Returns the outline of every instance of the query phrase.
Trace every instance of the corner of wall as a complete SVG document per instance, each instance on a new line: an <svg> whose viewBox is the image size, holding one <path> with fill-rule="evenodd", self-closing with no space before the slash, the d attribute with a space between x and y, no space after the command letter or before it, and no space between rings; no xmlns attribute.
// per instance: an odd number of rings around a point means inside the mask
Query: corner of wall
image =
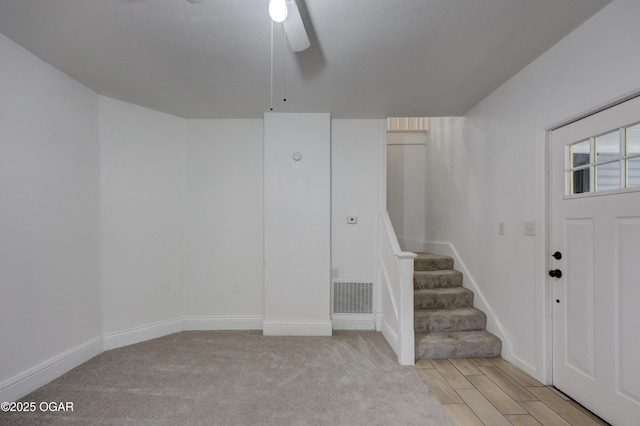
<svg viewBox="0 0 640 426"><path fill-rule="evenodd" d="M183 318L176 318L176 319L158 322L128 329L122 331L105 334L103 338L103 350L109 350L161 337L178 332L183 331Z"/></svg>
<svg viewBox="0 0 640 426"><path fill-rule="evenodd" d="M102 352L103 341L102 337L96 337L47 360L0 383L0 401L15 401L66 373L76 367L98 355Z"/></svg>

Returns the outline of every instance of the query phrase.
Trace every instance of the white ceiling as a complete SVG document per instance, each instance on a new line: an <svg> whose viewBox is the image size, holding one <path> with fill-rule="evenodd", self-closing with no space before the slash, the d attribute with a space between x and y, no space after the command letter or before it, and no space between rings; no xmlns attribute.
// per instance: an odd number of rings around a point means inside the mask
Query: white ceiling
<svg viewBox="0 0 640 426"><path fill-rule="evenodd" d="M337 118L383 118L389 116L448 116L461 115L608 3L611 0L297 0L313 45L306 51L294 55L283 43L282 24L275 24L274 112L329 112ZM0 32L100 94L186 118L257 118L270 109L270 23L267 10L268 0L211 0L197 5L184 0L0 0ZM286 53L286 102L283 102L284 58Z"/></svg>

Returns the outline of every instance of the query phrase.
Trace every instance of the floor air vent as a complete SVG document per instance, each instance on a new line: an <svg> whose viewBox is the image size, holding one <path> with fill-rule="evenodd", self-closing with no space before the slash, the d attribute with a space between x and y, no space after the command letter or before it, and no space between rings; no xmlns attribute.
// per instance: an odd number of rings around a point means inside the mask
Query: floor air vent
<svg viewBox="0 0 640 426"><path fill-rule="evenodd" d="M333 309L333 313L360 314L368 314L372 313L372 283L352 282L334 282Z"/></svg>

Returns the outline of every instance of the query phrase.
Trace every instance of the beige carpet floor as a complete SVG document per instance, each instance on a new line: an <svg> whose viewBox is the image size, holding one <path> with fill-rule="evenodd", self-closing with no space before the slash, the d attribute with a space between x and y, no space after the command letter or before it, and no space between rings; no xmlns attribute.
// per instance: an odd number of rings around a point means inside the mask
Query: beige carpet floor
<svg viewBox="0 0 640 426"><path fill-rule="evenodd" d="M178 333L149 341L105 352L23 398L22 401L41 401L73 402L74 411L70 413L0 413L0 424L15 425L399 425L453 425L447 413L413 367L400 367L395 355L380 332L336 331L333 337L265 337L258 331L193 331Z"/></svg>

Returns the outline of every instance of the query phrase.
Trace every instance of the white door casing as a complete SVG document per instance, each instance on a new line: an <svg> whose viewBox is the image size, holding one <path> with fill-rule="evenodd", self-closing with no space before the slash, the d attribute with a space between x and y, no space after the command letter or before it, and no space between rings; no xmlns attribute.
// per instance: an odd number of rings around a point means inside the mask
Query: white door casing
<svg viewBox="0 0 640 426"><path fill-rule="evenodd" d="M591 138L640 122L640 101L639 97L553 131L550 144L551 230L550 251L562 253L562 259L551 259L551 270L560 270L563 276L552 278L553 383L556 387L611 423L622 426L640 424L640 198L640 187L624 188L627 180L620 178L621 188L599 192L587 192L595 188L597 176L604 182L604 166L601 172L596 172L597 166L591 164L586 175L574 174L574 179L584 178L586 189L585 193L571 195L574 184L567 169L574 165L568 163L569 146L582 141L590 141L591 162L595 161L594 148L597 142ZM616 167L625 175L627 163L623 153L619 161L606 166L617 174Z"/></svg>

